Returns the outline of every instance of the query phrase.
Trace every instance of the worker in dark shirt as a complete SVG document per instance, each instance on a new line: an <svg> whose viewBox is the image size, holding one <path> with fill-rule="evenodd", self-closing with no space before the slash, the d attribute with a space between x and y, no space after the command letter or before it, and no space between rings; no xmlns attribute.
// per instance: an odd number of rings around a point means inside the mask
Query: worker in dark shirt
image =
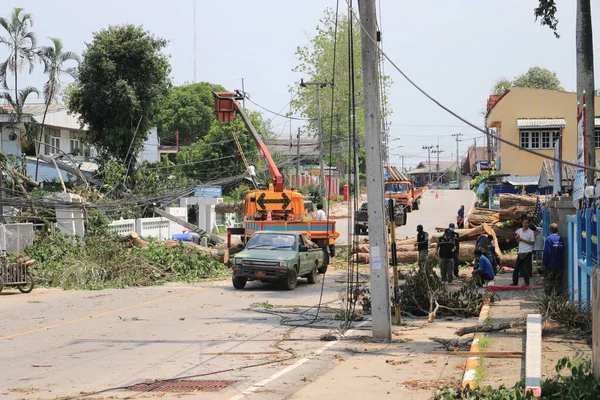
<svg viewBox="0 0 600 400"><path fill-rule="evenodd" d="M454 274L455 278L459 278L459 252L460 248L459 235L455 230L455 224L450 222L449 227L452 231L455 242L455 249L453 254L454 270Z"/></svg>
<svg viewBox="0 0 600 400"><path fill-rule="evenodd" d="M441 278L442 282L452 283L453 279L454 261L454 255L455 239L452 231L450 228L446 228L443 236L438 239L438 251L441 274Z"/></svg>
<svg viewBox="0 0 600 400"><path fill-rule="evenodd" d="M483 286L483 282L494 280L495 275L494 270L490 261L486 256L480 249L476 249L475 252L476 256L480 259L474 270L472 276L476 279L479 286Z"/></svg>
<svg viewBox="0 0 600 400"><path fill-rule="evenodd" d="M542 265L544 272L544 290L546 295L559 294L564 260L564 243L562 238L558 234L559 229L557 224L550 224L550 234L546 239L543 254Z"/></svg>
<svg viewBox="0 0 600 400"><path fill-rule="evenodd" d="M415 245L418 251L419 259L418 258L419 267L423 267L426 261L428 255L429 239L428 233L424 231L423 226L418 224L417 229L417 237Z"/></svg>

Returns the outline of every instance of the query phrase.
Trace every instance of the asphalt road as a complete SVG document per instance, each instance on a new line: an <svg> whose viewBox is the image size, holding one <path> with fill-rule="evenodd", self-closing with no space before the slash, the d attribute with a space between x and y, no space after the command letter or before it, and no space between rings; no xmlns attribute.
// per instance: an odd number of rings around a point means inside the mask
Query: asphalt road
<svg viewBox="0 0 600 400"><path fill-rule="evenodd" d="M125 389L139 382L187 377L194 380L230 380L232 385L216 392L197 392L192 398L207 399L280 399L288 397L335 366L337 354L330 350L339 342L320 341L321 335L335 331L339 324L331 307L339 309L345 288L345 271L330 268L324 285L319 318L310 326L303 326L314 319L321 294L322 275L318 284L310 285L301 279L295 291L284 291L271 284L251 281L243 291L234 290L229 280L194 285L172 284L158 287L89 291L70 291L38 289L27 295L6 288L0 295L0 350L3 366L0 382L0 399L111 398L181 398L181 392L168 395ZM437 199L433 193L425 196L421 209L409 214L408 225L399 229L399 235L414 235L414 227L421 222L429 232L436 225L452 222L461 203L469 208L474 196L470 191L444 191ZM360 323L358 335L370 336L370 325L368 321ZM348 221L340 220L340 230Z"/></svg>
<svg viewBox="0 0 600 400"><path fill-rule="evenodd" d="M456 223L457 212L461 205L465 205L465 217L476 199L473 192L469 190L428 190L425 193L420 206L420 209L407 214L407 225L396 228L396 234L398 239L416 236L416 226L421 224L427 232L434 232L436 226L447 226L452 222ZM340 219L336 220L336 230L340 232L340 236L336 243L341 244L346 244L353 239L348 234L353 234L353 215L348 219Z"/></svg>

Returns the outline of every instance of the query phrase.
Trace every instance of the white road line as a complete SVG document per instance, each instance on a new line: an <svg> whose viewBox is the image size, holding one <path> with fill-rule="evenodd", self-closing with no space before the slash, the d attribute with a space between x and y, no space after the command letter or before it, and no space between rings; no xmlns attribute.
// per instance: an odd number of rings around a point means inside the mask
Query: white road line
<svg viewBox="0 0 600 400"><path fill-rule="evenodd" d="M309 355L299 360L293 364L253 385L241 392L241 393L229 398L229 400L240 400L260 389L269 383L275 380L301 366L312 358L321 354L342 340L331 341ZM371 321L364 321L358 325L355 329L346 332L346 336L350 335L357 329L365 325Z"/></svg>

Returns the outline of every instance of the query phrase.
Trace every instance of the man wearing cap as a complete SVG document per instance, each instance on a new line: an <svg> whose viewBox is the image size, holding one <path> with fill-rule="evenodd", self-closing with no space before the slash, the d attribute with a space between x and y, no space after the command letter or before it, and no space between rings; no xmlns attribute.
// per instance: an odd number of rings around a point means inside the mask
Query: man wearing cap
<svg viewBox="0 0 600 400"><path fill-rule="evenodd" d="M417 247L419 254L419 267L423 267L427 258L428 254L429 238L428 233L424 231L422 225L417 225L417 237L415 247Z"/></svg>
<svg viewBox="0 0 600 400"><path fill-rule="evenodd" d="M439 262L441 273L441 278L442 282L452 283L453 279L454 262L453 257L455 245L455 239L452 231L450 228L446 228L443 236L438 239L438 243L437 247L439 256Z"/></svg>
<svg viewBox="0 0 600 400"><path fill-rule="evenodd" d="M454 222L449 224L449 229L451 229L454 238L455 248L453 253L454 273L455 278L458 278L459 276L459 235L455 230L455 226Z"/></svg>

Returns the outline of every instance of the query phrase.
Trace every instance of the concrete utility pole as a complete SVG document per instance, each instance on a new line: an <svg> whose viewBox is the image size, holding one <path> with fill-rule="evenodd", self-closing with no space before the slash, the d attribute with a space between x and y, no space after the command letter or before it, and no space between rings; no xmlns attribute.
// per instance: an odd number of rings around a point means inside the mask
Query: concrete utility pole
<svg viewBox="0 0 600 400"><path fill-rule="evenodd" d="M430 160L431 153L431 149L435 146L431 145L427 146L423 145L422 148L428 150L428 162L429 182L427 183L431 184L432 183L431 166L431 158Z"/></svg>
<svg viewBox="0 0 600 400"><path fill-rule="evenodd" d="M578 104L583 104L583 95L586 94L586 118L585 123L587 148L586 165L591 166L596 166L595 147L595 96L593 46L593 42L590 0L577 0L576 39L577 94ZM594 172L586 169L587 185L595 185L595 181Z"/></svg>
<svg viewBox="0 0 600 400"><path fill-rule="evenodd" d="M434 150L430 151L437 154L436 173L436 182L440 180L439 160L439 154L445 151L439 149L439 144L435 146L436 148L436 150Z"/></svg>
<svg viewBox="0 0 600 400"><path fill-rule="evenodd" d="M370 264L370 287L372 306L372 329L373 339L387 342L391 341L391 319L390 286L388 263L387 225L385 213L382 157L382 133L378 65L379 57L377 45L375 41L378 37L375 0L362 0L358 3L361 26L361 46L364 104L364 113L367 189L369 199L368 216L369 222Z"/></svg>
<svg viewBox="0 0 600 400"><path fill-rule="evenodd" d="M296 172L296 185L295 185L297 190L300 190L300 179L299 175L300 165L300 127L298 127L297 140L297 151Z"/></svg>
<svg viewBox="0 0 600 400"><path fill-rule="evenodd" d="M320 177L319 177L321 197L321 202L323 205L325 211L328 207L327 196L325 188L324 163L324 141L325 143L324 132L322 122L322 117L320 103L320 89L324 88L331 83L327 82L305 82L301 79L300 87L306 87L313 84L316 88L316 101L319 137L320 166Z"/></svg>
<svg viewBox="0 0 600 400"><path fill-rule="evenodd" d="M457 171L457 178L459 189L461 188L461 168L459 162L460 159L459 154L459 142L462 141L459 137L463 135L462 133L458 133L456 134L452 134L452 136L456 138L456 157L457 161L456 165Z"/></svg>

